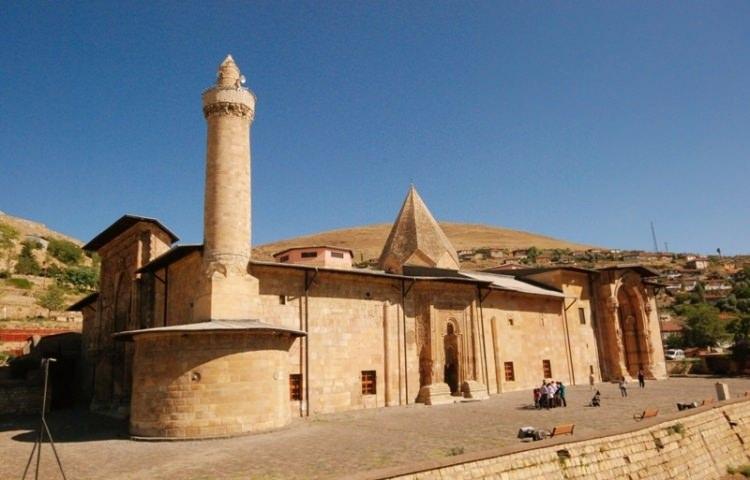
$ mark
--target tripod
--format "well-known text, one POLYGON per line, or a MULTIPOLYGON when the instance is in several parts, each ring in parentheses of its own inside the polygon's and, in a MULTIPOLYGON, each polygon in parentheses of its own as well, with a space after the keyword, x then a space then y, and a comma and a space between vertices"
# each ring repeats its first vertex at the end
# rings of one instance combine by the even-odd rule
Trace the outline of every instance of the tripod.
POLYGON ((36 452, 36 467, 34 476, 34 480, 38 480, 39 476, 41 454, 42 444, 44 440, 45 431, 48 438, 63 479, 67 480, 51 434, 45 418, 46 410, 49 370, 49 363, 58 361, 54 358, 42 359, 42 365, 44 369, 44 381, 43 400, 41 414, 41 421, 37 438, 35 442, 23 473, 22 480, 25 480, 27 473, 36 452))

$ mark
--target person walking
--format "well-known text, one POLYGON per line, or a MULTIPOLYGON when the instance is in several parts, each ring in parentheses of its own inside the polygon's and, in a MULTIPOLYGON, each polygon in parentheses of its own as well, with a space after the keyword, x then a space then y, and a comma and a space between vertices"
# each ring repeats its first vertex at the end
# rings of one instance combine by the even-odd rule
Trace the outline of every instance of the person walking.
POLYGON ((637 376, 640 388, 645 388, 645 375, 641 368, 639 370, 637 376))
POLYGON ((624 377, 621 377, 621 378, 618 384, 620 389, 621 397, 627 397, 628 395, 626 382, 624 377))
POLYGON ((567 407, 566 396, 566 391, 565 387, 563 383, 558 381, 557 384, 558 389, 557 390, 561 405, 561 406, 566 407, 567 407))

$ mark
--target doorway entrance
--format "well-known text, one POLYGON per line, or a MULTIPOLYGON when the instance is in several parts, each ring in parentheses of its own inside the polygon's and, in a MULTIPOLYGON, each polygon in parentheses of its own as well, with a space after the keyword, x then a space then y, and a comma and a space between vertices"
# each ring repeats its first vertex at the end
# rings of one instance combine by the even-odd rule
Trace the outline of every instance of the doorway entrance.
POLYGON ((629 375, 635 377, 640 369, 647 371, 650 363, 648 352, 648 346, 644 329, 643 306, 640 297, 634 287, 625 285, 620 288, 617 297, 619 306, 618 310, 620 331, 622 332, 622 346, 625 362, 625 367, 629 375))
POLYGON ((460 394, 459 387, 459 364, 458 337, 455 332, 455 326, 451 323, 447 323, 447 332, 444 338, 445 361, 444 368, 444 378, 454 396, 460 394))

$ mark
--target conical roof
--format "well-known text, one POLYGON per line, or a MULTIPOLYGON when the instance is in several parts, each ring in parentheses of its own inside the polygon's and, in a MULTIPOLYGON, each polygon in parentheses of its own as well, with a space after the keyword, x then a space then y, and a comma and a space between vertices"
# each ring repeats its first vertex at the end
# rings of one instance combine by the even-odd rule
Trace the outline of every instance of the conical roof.
POLYGON ((400 273, 404 265, 413 265, 458 270, 460 266, 456 251, 418 193, 416 189, 412 184, 382 251, 379 262, 380 268, 389 272, 400 273))
POLYGON ((242 74, 230 53, 223 61, 220 65, 217 77, 217 85, 224 86, 237 86, 242 74))

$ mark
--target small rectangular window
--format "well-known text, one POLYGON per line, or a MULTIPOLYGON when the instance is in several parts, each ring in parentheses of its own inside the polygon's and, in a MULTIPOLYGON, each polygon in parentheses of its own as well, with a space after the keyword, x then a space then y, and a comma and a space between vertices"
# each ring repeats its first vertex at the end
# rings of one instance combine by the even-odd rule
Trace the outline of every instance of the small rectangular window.
POLYGON ((583 307, 579 307, 578 309, 579 315, 579 320, 581 325, 585 325, 586 323, 586 319, 585 310, 583 307))
POLYGON ((544 378, 552 378, 552 375, 551 364, 550 360, 543 360, 543 374, 544 378))
POLYGON ((331 257, 334 258, 338 258, 343 259, 344 257, 344 253, 342 252, 331 252, 331 257))
POLYGON ((297 401, 302 400, 302 374, 290 374, 289 378, 290 394, 290 400, 297 401))
POLYGON ((317 252, 302 252, 301 254, 301 258, 316 258, 317 256, 317 252))
POLYGON ((514 319, 512 317, 508 317, 508 324, 509 326, 513 326, 514 324, 514 319))
POLYGON ((284 263, 288 262, 289 259, 289 255, 284 255, 279 258, 279 261, 280 263, 284 263))
POLYGON ((505 362, 504 364, 504 368, 505 380, 508 381, 515 381, 514 369, 513 362, 505 362))
POLYGON ((368 371, 362 371, 361 373, 362 395, 376 395, 376 370, 370 370, 368 371))
POLYGON ((282 305, 286 305, 287 301, 286 295, 279 295, 279 304, 282 305))

